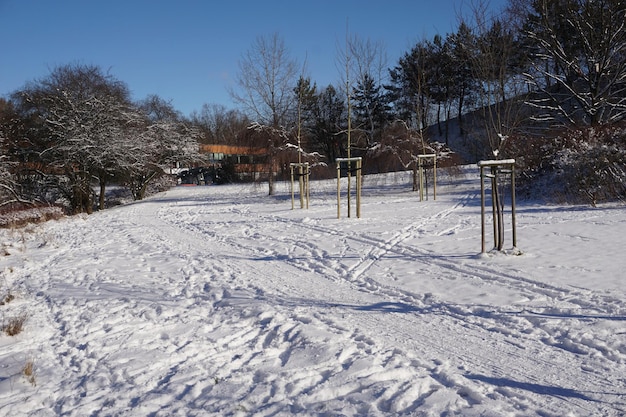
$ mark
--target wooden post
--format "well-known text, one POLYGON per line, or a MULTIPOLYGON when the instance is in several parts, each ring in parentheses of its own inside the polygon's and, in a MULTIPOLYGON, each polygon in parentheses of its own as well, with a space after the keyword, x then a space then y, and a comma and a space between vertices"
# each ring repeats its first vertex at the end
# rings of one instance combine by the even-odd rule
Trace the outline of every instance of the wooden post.
POLYGON ((291 189, 292 211, 294 208, 294 168, 298 168, 299 187, 300 197, 300 204, 301 208, 305 208, 305 202, 307 210, 309 206, 309 198, 310 194, 309 189, 309 175, 310 175, 308 162, 304 163, 290 163, 291 175, 291 189))
POLYGON ((512 216, 512 232, 513 248, 517 248, 516 220, 516 208, 515 185, 515 166, 514 163, 511 167, 512 172, 511 175, 511 182, 512 216))
POLYGON ((436 193, 437 181, 437 160, 436 156, 434 157, 433 158, 433 199, 436 200, 436 196, 437 192, 436 193))
POLYGON ((485 234, 485 198, 484 175, 484 167, 479 164, 480 171, 481 187, 481 253, 486 253, 485 234))
POLYGON ((356 205, 357 203, 356 210, 357 218, 360 218, 361 210, 360 211, 361 205, 361 190, 362 174, 361 170, 362 166, 362 162, 360 158, 357 161, 357 171, 356 182, 357 180, 356 189, 356 205))
MULTIPOLYGON (((486 253, 485 236, 485 192, 484 183, 486 178, 490 178, 492 182, 492 208, 495 216, 496 210, 494 198, 494 189, 497 185, 496 180, 496 175, 498 168, 503 166, 510 167, 511 183, 511 198, 512 238, 513 249, 516 249, 517 245, 516 221, 515 184, 515 159, 507 159, 505 160, 495 160, 479 161, 478 166, 480 170, 481 192, 481 253, 486 253), (490 167, 491 174, 485 175, 484 169, 490 167)), ((497 229, 496 219, 494 217, 494 241, 497 237, 497 233, 500 233, 501 227, 497 229)))
POLYGON ((420 201, 423 201, 424 197, 424 177, 422 163, 422 158, 418 156, 418 173, 419 177, 420 197, 420 201))
POLYGON ((306 173, 305 181, 306 199, 306 206, 307 210, 309 208, 310 194, 310 168, 308 163, 305 163, 306 173))
POLYGON ((294 167, 292 163, 290 166, 290 170, 291 188, 291 208, 293 211, 294 207, 294 185, 293 187, 294 181, 294 167))
POLYGON ((340 162, 341 161, 337 160, 337 217, 339 220, 340 216, 340 204, 341 206, 340 199, 340 162))
POLYGON ((422 166, 422 159, 431 158, 433 161, 433 182, 434 180, 433 190, 434 192, 433 197, 436 201, 436 162, 437 158, 436 154, 422 154, 417 156, 418 158, 419 188, 420 186, 420 201, 423 201, 424 197, 424 170, 422 166))
POLYGON ((360 211, 361 183, 362 179, 361 175, 362 167, 362 157, 358 157, 354 158, 336 158, 337 168, 337 215, 340 219, 340 169, 341 163, 346 163, 348 170, 348 188, 347 192, 348 210, 348 217, 350 217, 350 210, 351 200, 350 198, 351 192, 350 171, 351 163, 356 161, 356 169, 357 173, 356 178, 356 205, 357 217, 360 218, 361 210, 360 211))

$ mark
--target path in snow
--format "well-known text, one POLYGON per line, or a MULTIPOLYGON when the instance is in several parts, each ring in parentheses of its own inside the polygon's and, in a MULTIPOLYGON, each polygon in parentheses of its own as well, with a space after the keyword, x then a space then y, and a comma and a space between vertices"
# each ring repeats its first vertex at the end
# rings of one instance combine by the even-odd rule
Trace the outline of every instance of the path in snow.
POLYGON ((310 210, 290 210, 290 202, 241 187, 179 187, 148 200, 89 216, 51 223, 24 237, 24 248, 4 260, 6 284, 19 289, 21 301, 10 308, 30 310, 29 330, 15 340, 0 336, 6 373, 0 379, 0 407, 20 415, 291 415, 482 415, 505 416, 622 415, 626 410, 626 358, 624 294, 609 276, 600 283, 585 282, 585 276, 598 280, 620 266, 575 262, 578 256, 603 257, 591 240, 626 224, 626 216, 617 211, 557 210, 521 204, 518 222, 527 249, 522 256, 479 256, 480 219, 476 179, 471 177, 443 180, 436 201, 419 202, 416 195, 386 184, 366 183, 361 219, 337 219, 332 184, 316 184, 310 210), (543 246, 569 233, 568 239, 591 242, 581 254, 566 244, 544 254, 543 246), (35 358, 38 386, 31 387, 18 376, 25 357, 35 358), (590 218, 596 223, 593 230, 566 227, 590 218))

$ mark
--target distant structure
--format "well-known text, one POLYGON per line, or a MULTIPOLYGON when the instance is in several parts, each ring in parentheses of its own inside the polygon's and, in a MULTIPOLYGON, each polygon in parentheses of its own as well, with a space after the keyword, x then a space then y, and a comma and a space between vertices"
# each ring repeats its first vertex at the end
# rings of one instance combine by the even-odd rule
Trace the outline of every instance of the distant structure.
POLYGON ((268 175, 270 171, 266 162, 268 153, 267 149, 259 147, 213 144, 200 144, 200 152, 208 156, 209 166, 216 169, 223 168, 228 164, 232 167, 237 180, 244 181, 248 180, 253 181, 268 175))

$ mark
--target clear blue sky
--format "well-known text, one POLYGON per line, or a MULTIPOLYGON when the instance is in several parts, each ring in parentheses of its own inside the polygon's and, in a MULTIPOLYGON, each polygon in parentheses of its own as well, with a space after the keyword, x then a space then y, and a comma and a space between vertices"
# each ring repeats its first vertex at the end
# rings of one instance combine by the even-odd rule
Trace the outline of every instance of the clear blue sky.
MULTIPOLYGON (((53 67, 68 64, 96 65, 128 85, 136 101, 154 93, 171 102, 184 116, 201 109, 203 104, 221 104, 229 108, 234 107, 228 93, 228 87, 235 87, 234 80, 242 54, 250 48, 257 37, 278 33, 283 39, 292 56, 302 63, 306 57, 306 74, 321 87, 342 80, 336 62, 339 47, 344 43, 347 26, 349 34, 384 44, 389 60, 389 67, 395 66, 399 58, 421 39, 430 38, 437 33, 444 35, 456 29, 460 12, 466 12, 471 0, 318 0, 314 1, 288 0, 105 0, 0 0, 0 96, 4 97, 29 82, 45 77, 53 67)), ((506 0, 491 0, 492 9, 500 9, 506 0)))

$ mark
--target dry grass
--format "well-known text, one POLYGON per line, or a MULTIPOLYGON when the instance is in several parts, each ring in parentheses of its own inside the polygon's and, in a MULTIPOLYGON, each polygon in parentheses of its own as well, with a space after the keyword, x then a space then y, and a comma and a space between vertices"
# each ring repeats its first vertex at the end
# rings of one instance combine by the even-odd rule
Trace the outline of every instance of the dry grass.
POLYGON ((0 212, 0 228, 11 228, 13 229, 22 227, 29 224, 35 224, 58 219, 64 216, 63 210, 58 207, 53 206, 49 207, 40 207, 10 211, 0 212))
POLYGON ((36 383, 34 367, 34 361, 32 360, 28 360, 24 366, 22 370, 22 374, 24 375, 26 379, 31 385, 36 386, 36 383))
POLYGON ((15 296, 10 292, 9 292, 1 298, 0 299, 0 306, 3 306, 9 303, 15 299, 15 296))
POLYGON ((22 332, 25 323, 28 317, 27 314, 24 313, 10 318, 3 323, 1 330, 9 336, 14 336, 22 332))

